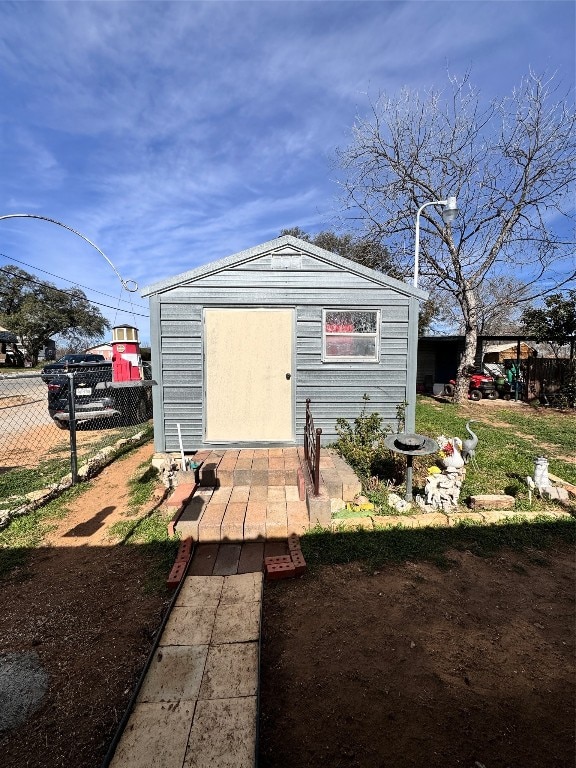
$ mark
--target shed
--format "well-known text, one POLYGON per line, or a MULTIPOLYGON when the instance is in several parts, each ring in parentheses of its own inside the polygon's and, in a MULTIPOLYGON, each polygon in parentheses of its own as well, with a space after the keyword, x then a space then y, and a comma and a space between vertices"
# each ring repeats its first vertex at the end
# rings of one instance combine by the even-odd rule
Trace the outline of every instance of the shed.
POLYGON ((421 391, 439 393, 443 391, 445 384, 456 378, 459 361, 464 350, 464 336, 424 336, 419 338, 417 358, 417 384, 421 391))
POLYGON ((179 423, 185 449, 299 445, 303 440, 307 397, 311 400, 315 425, 321 428, 323 445, 336 439, 336 419, 354 420, 366 405, 368 413, 378 412, 385 423, 397 428, 397 409, 406 401, 406 430, 414 430, 418 304, 427 294, 411 286, 294 237, 284 236, 146 287, 141 293, 150 301, 152 374, 158 385, 154 390, 154 427, 156 451, 177 451, 179 423))
POLYGON ((485 347, 484 352, 483 363, 503 363, 508 360, 513 360, 520 359, 524 360, 537 354, 534 347, 529 345, 525 341, 520 341, 514 344, 508 343, 493 345, 485 347))

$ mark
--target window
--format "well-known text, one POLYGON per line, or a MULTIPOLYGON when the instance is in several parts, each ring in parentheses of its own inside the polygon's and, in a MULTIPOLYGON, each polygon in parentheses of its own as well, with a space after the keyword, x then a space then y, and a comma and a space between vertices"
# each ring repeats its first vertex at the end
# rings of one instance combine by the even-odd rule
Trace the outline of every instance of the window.
POLYGON ((323 361, 351 360, 358 361, 378 361, 379 349, 379 310, 373 310, 359 311, 355 310, 323 310, 323 361))

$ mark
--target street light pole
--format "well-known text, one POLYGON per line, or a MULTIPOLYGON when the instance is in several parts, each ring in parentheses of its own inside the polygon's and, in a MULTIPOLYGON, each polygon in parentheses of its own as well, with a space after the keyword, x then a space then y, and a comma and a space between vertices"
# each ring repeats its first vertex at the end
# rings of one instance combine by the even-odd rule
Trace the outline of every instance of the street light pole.
POLYGON ((436 205, 443 205, 442 216, 445 223, 449 224, 455 219, 458 214, 457 202, 455 196, 451 196, 444 200, 439 200, 427 202, 420 206, 417 212, 416 219, 415 246, 414 273, 413 283, 414 287, 418 286, 419 257, 420 239, 420 216, 422 212, 427 206, 436 205))

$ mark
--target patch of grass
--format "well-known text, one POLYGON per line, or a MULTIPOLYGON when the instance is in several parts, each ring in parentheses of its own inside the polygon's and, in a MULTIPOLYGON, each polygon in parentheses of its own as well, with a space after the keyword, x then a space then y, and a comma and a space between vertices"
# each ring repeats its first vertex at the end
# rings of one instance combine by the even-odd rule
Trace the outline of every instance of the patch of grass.
MULTIPOLYGON (((519 499, 527 499, 528 495, 524 477, 534 474, 534 460, 540 453, 537 442, 515 435, 513 425, 509 428, 492 426, 475 421, 470 427, 480 437, 476 453, 477 469, 470 463, 467 467, 466 478, 462 489, 461 498, 476 494, 507 492, 519 499)), ((440 407, 419 397, 416 412, 417 432, 435 437, 439 435, 467 437, 465 426, 470 417, 460 415, 458 406, 446 403, 440 407)), ((550 471, 572 482, 576 482, 576 467, 556 457, 550 457, 550 471)), ((545 427, 541 425, 539 412, 524 422, 524 432, 537 436, 545 434, 545 427)), ((551 430, 553 423, 557 423, 556 435, 560 435, 566 429, 570 430, 570 419, 559 414, 543 414, 552 418, 548 422, 551 430)), ((435 462, 434 455, 414 463, 421 483, 429 466, 435 462)), ((536 500, 532 509, 536 511, 544 510, 547 504, 536 500)), ((497 412, 498 421, 501 415, 511 413, 513 417, 521 416, 506 409, 497 412)), ((572 425, 572 446, 574 441, 574 429, 572 425)))
POLYGON ((488 557, 503 549, 512 549, 524 551, 541 551, 559 544, 576 544, 576 519, 562 519, 538 518, 532 521, 513 518, 504 524, 486 526, 472 523, 462 524, 452 528, 437 527, 413 529, 393 527, 371 531, 361 530, 334 533, 318 527, 303 535, 300 540, 305 559, 310 566, 359 562, 372 570, 388 562, 402 562, 410 560, 427 560, 446 567, 451 564, 446 554, 450 549, 469 550, 478 555, 488 557))
POLYGON ((52 521, 63 517, 69 512, 67 505, 87 490, 89 486, 85 484, 76 486, 68 490, 58 498, 53 500, 44 506, 30 513, 17 517, 5 528, 0 531, 0 578, 5 577, 14 568, 25 564, 32 550, 41 544, 45 535, 54 528, 52 521))
MULTIPOLYGON (((28 493, 36 491, 57 483, 70 473, 69 441, 57 445, 51 450, 54 455, 66 452, 65 455, 43 461, 36 467, 22 469, 18 468, 8 470, 0 474, 0 509, 11 510, 21 506, 25 501, 24 497, 28 493)), ((94 455, 104 448, 115 444, 118 440, 131 438, 140 431, 144 431, 143 443, 152 437, 154 431, 150 424, 122 428, 106 434, 87 446, 78 448, 78 460, 81 465, 82 460, 94 455)), ((116 461, 128 454, 134 447, 128 443, 118 454, 116 461)))
POLYGON ((142 508, 149 503, 158 484, 158 471, 146 461, 142 463, 129 483, 129 500, 128 504, 131 516, 138 515, 138 517, 117 522, 109 528, 109 535, 112 540, 117 540, 122 546, 133 545, 143 546, 146 553, 150 557, 151 567, 145 585, 146 590, 155 592, 165 590, 165 579, 171 568, 176 555, 179 543, 179 537, 168 537, 168 524, 172 515, 163 515, 155 508, 139 515, 142 508))
MULTIPOLYGON (((68 504, 90 488, 90 482, 84 482, 68 489, 56 498, 37 510, 15 518, 8 526, 0 531, 0 578, 6 575, 14 568, 25 563, 31 551, 41 543, 44 537, 54 527, 50 522, 65 517, 69 511, 68 504)), ((35 469, 25 470, 19 469, 0 474, 0 495, 5 497, 0 505, 7 509, 13 508, 21 504, 25 493, 43 488, 61 479, 69 470, 69 463, 67 458, 61 462, 53 460, 45 462, 35 469)), ((141 505, 149 501, 156 483, 155 472, 150 470, 133 479, 131 497, 134 501, 132 505, 136 513, 141 505)), ((127 456, 135 446, 127 445, 119 460, 127 456)), ((120 438, 116 433, 112 440, 109 435, 102 442, 113 443, 120 438)), ((130 428, 134 435, 138 430, 130 428)))
MULTIPOLYGON (((113 430, 108 430, 100 437, 92 443, 79 448, 79 454, 84 457, 98 453, 101 450, 115 444, 118 440, 131 438, 142 431, 143 435, 143 442, 153 437, 153 426, 149 421, 144 424, 117 428, 113 430)), ((127 446, 128 451, 131 446, 127 446)))
POLYGON ((62 459, 51 459, 41 462, 37 467, 28 469, 17 468, 3 472, 0 476, 0 498, 4 501, 0 506, 5 504, 7 508, 13 508, 22 497, 27 493, 39 490, 57 482, 70 471, 70 463, 68 458, 62 459), (8 504, 9 497, 14 497, 14 501, 8 504))
POLYGON ((138 545, 150 559, 151 567, 146 576, 145 587, 146 591, 155 592, 162 592, 165 588, 165 580, 173 564, 179 544, 179 537, 170 538, 167 529, 171 516, 163 516, 156 510, 133 520, 120 521, 111 527, 109 533, 111 538, 117 540, 123 546, 138 545))
MULTIPOLYGON (((563 455, 573 455, 575 435, 574 421, 567 414, 523 408, 522 412, 507 406, 494 412, 494 418, 499 422, 505 422, 507 426, 495 426, 470 418, 470 413, 451 403, 440 404, 427 398, 418 397, 416 409, 416 431, 429 436, 468 437, 465 427, 468 421, 474 421, 471 427, 479 438, 475 464, 469 463, 460 497, 463 502, 469 496, 478 494, 505 493, 514 497, 517 510, 546 511, 551 504, 534 496, 530 507, 525 477, 534 475, 534 459, 541 454, 548 456, 550 472, 576 484, 576 465, 563 460, 563 455), (540 448, 539 443, 546 444, 546 448, 540 448)), ((364 413, 359 420, 361 437, 367 432, 369 439, 361 441, 363 463, 382 480, 401 486, 405 476, 405 460, 386 450, 384 456, 380 444, 370 457, 374 439, 374 425, 368 423, 369 429, 365 429, 366 417, 364 413)), ((365 494, 375 506, 375 513, 382 516, 398 514, 387 505, 388 489, 384 481, 377 485, 364 474, 362 476, 365 494)), ((422 494, 429 466, 436 463, 436 454, 414 460, 414 494, 422 494)), ((355 447, 359 440, 355 431, 349 428, 355 447)), ((479 411, 479 417, 490 417, 492 411, 479 411)), ((350 461, 351 457, 342 450, 338 451, 350 461)), ((391 489, 404 496, 400 487, 391 489)), ((332 447, 341 448, 342 439, 332 447)))
POLYGON ((575 440, 574 414, 563 414, 541 408, 533 408, 528 411, 524 409, 520 411, 504 409, 498 412, 498 420, 507 422, 519 431, 532 436, 540 440, 544 443, 556 446, 563 452, 573 453, 575 440))
POLYGON ((122 544, 134 543, 147 544, 162 544, 168 541, 172 542, 167 533, 167 524, 170 520, 170 516, 163 516, 159 513, 155 511, 135 519, 117 522, 109 528, 110 537, 117 540, 122 544))
POLYGON ((158 470, 149 463, 149 461, 145 461, 139 466, 135 475, 129 482, 129 508, 136 511, 149 502, 158 484, 158 470))

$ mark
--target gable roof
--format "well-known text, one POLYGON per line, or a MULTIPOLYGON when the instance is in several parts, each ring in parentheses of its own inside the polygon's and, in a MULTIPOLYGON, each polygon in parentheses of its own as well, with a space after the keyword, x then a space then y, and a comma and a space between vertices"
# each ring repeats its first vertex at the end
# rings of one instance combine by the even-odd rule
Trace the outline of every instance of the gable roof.
POLYGON ((427 293, 410 285, 334 253, 290 235, 285 235, 262 244, 218 260, 211 262, 175 276, 157 282, 141 289, 141 293, 143 297, 161 293, 183 284, 190 283, 207 276, 242 264, 259 258, 271 252, 281 253, 302 252, 328 264, 366 278, 377 284, 420 299, 427 299, 427 293))

